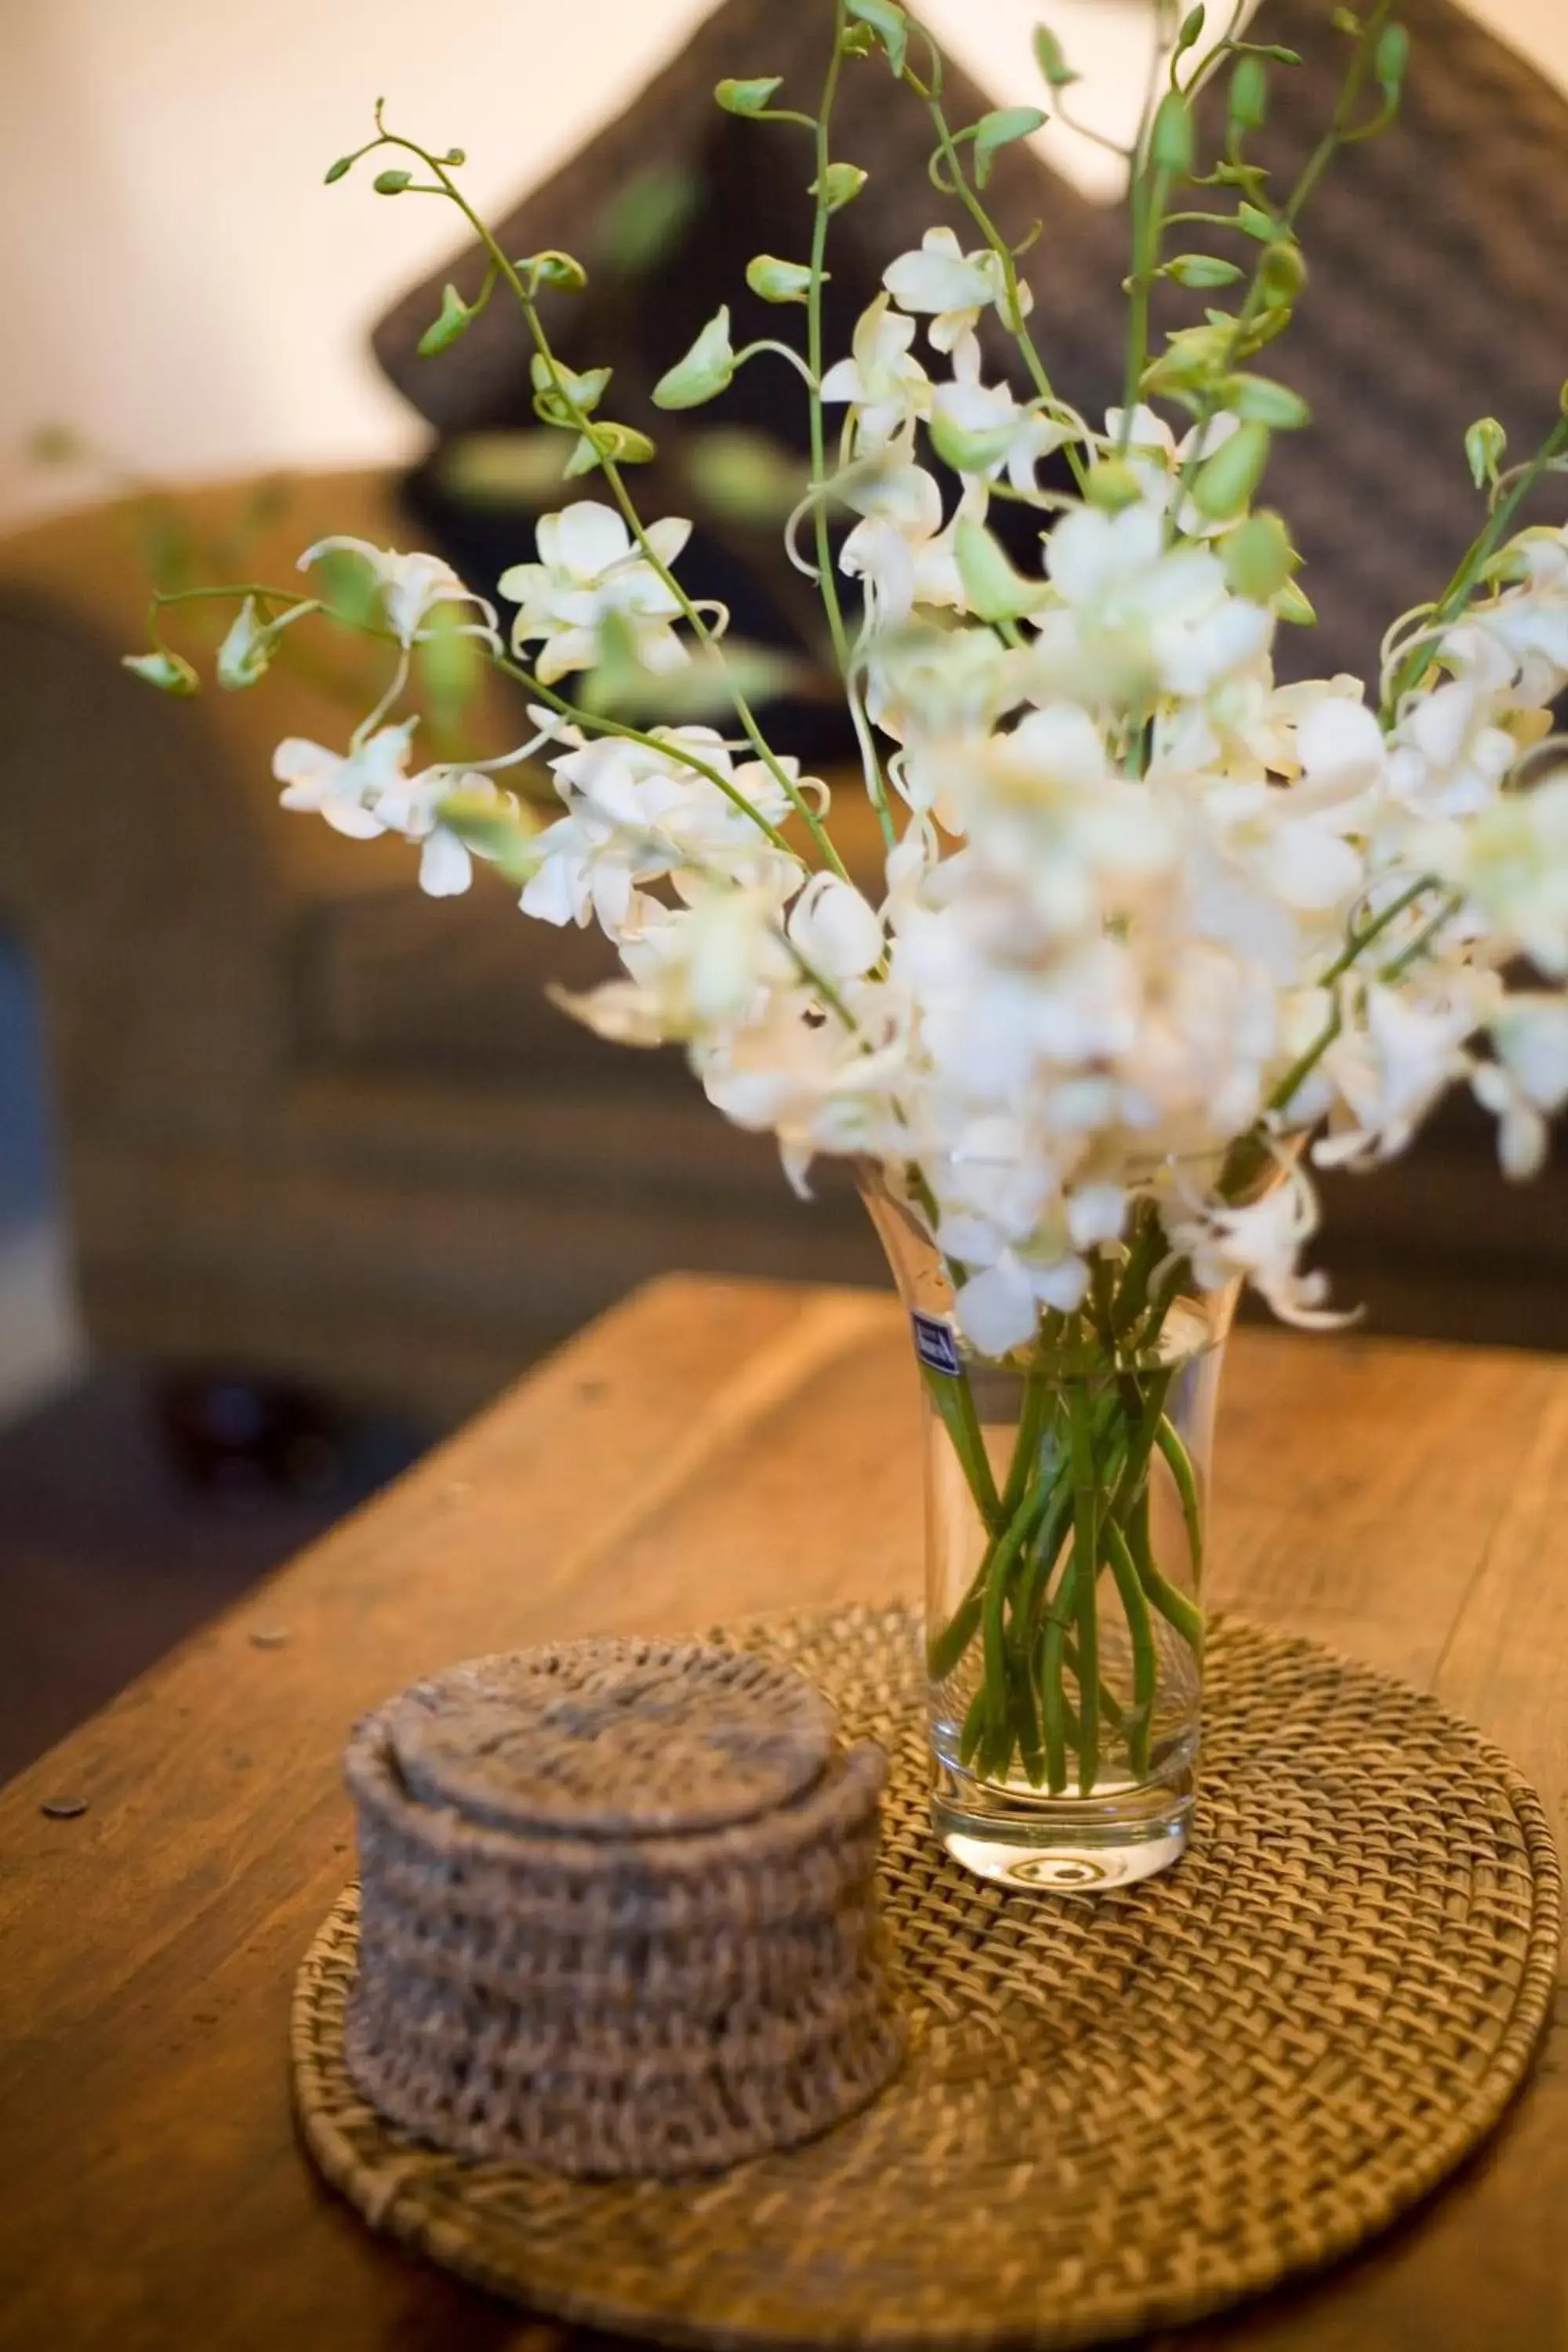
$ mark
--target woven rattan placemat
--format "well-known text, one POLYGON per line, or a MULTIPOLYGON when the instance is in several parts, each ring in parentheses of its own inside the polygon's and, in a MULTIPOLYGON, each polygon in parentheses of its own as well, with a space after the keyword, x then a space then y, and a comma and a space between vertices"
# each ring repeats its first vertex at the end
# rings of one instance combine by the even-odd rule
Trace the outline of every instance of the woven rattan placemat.
POLYGON ((691 2345, 1077 2346, 1202 2314, 1350 2250, 1429 2191, 1492 2127, 1524 2073, 1549 2007, 1558 1952, 1559 1873, 1539 1799, 1501 1756, 1425 1696, 1308 1643, 1222 1622, 1210 1641, 1201 1798, 1193 1848, 1173 1874, 1100 1898, 1005 1891, 968 1878, 930 1838, 919 1630, 907 1613, 848 1611, 747 1628, 731 1639, 799 1664, 836 1700, 846 1734, 880 1738, 893 1764, 884 1810, 885 1900, 911 2035, 905 2068, 870 2110, 809 2146, 689 2182, 586 2182, 430 2152, 381 2121, 356 2093, 342 2060, 342 2011, 354 1968, 356 1902, 346 1894, 320 1932, 299 1978, 291 2032, 298 2115, 314 2160, 372 2223, 497 2294, 616 2332, 691 2345))

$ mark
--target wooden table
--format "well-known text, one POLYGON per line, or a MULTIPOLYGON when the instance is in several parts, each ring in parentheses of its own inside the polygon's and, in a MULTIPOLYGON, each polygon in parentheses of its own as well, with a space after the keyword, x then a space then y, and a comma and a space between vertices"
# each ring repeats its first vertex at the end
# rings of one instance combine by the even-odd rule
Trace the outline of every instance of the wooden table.
MULTIPOLYGON (((767 1605, 911 1594, 920 1572, 913 1381, 900 1314, 881 1297, 678 1278, 658 1284, 589 1330, 416 1472, 187 1645, 0 1796, 0 2338, 5 2352, 492 2352, 559 2336, 378 2242, 318 2184, 291 2138, 284 2032, 295 1961, 351 1868, 350 1821, 336 1763, 351 1719, 419 1673, 472 1653, 597 1629, 685 1630, 767 1605), (80 1819, 46 1819, 44 1799, 85 1796, 80 1819)), ((1338 1645, 1436 1693, 1507 1747, 1555 1809, 1561 1837, 1568 1767, 1568 1360, 1247 1330, 1237 1339, 1223 1413, 1214 1598, 1338 1645)), ((1538 2074, 1490 2147, 1422 2216, 1330 2278, 1183 2335, 1184 2345, 1342 2352, 1562 2352, 1568 2339, 1568 2011, 1562 2001, 1538 2074)))

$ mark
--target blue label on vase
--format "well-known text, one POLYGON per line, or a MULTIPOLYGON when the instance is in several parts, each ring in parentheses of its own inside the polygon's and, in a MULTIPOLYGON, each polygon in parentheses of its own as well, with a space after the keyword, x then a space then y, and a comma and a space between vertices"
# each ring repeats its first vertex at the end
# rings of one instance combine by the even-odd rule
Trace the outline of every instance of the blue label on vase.
POLYGON ((933 1371, 955 1377, 962 1369, 954 1333, 946 1321, 915 1311, 911 1319, 916 1352, 921 1363, 933 1371))

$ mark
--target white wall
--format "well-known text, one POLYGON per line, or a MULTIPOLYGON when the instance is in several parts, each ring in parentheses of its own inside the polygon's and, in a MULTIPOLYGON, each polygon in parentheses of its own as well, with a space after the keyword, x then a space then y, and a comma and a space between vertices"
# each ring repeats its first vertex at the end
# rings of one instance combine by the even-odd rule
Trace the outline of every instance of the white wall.
MULTIPOLYGON (((73 494, 69 481, 37 476, 12 454, 39 423, 68 422, 139 470, 193 478, 267 465, 388 458, 417 446, 420 429, 367 362, 364 334, 389 299, 454 242, 451 215, 435 201, 375 199, 361 177, 325 190, 323 167, 362 137, 376 94, 418 135, 467 147, 472 192, 487 206, 513 196, 616 108, 705 12, 710 0, 0 0, 0 124, 9 190, 0 283, 7 358, 0 378, 0 520, 73 494)), ((1047 13, 1087 79, 1074 97, 1088 120, 1121 133, 1137 108, 1147 18, 1142 0, 927 0, 926 16, 975 76, 1000 93, 1033 97, 1030 27, 1047 13)), ((1475 0, 1477 12, 1568 84, 1568 0, 1475 0)), ((1042 141, 1053 160, 1097 193, 1113 192, 1116 166, 1099 151, 1053 130, 1042 141)))

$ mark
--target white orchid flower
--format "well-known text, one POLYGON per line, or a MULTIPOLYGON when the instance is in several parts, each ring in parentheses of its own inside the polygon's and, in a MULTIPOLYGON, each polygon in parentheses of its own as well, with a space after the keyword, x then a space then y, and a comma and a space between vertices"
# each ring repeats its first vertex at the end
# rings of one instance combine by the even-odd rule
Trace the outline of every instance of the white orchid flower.
POLYGON ((826 404, 851 404, 856 412, 856 452, 862 457, 879 454, 907 436, 917 418, 929 414, 931 397, 931 379, 911 349, 916 329, 914 320, 893 310, 889 294, 883 293, 862 313, 854 331, 851 358, 837 361, 823 376, 819 394, 826 404))
POLYGON ((1005 472, 1011 487, 1022 496, 1031 495, 1037 488, 1036 468, 1041 459, 1072 437, 1070 427, 1030 407, 1020 404, 1007 384, 984 385, 981 374, 981 352, 977 338, 970 332, 961 337, 953 352, 953 380, 937 388, 932 398, 932 437, 941 454, 967 477, 991 481, 1005 472))
POLYGON ((289 810, 320 814, 335 831, 353 838, 370 839, 389 830, 379 806, 385 793, 405 781, 405 771, 416 723, 413 719, 381 729, 343 755, 306 739, 289 738, 279 743, 273 758, 273 774, 284 786, 279 804, 289 810))
POLYGON ((1441 656, 1455 675, 1414 697, 1401 714, 1394 737, 1389 767, 1390 788, 1395 799, 1415 814, 1439 817, 1470 817, 1491 805, 1501 782, 1519 755, 1520 745, 1505 725, 1515 669, 1511 655, 1487 631, 1469 624, 1449 631, 1442 641, 1441 656))
POLYGON ((1253 1284, 1282 1320, 1305 1328, 1341 1327, 1353 1317, 1326 1308, 1327 1279, 1321 1273, 1301 1273, 1299 1255, 1319 1229, 1319 1208, 1310 1182, 1300 1167, 1288 1167, 1272 1188, 1253 1202, 1235 1206, 1214 1201, 1179 1202, 1165 1213, 1165 1228, 1173 1250, 1186 1257, 1201 1287, 1219 1288, 1240 1277, 1253 1284))
POLYGON ((376 811, 384 825, 421 847, 417 885, 427 896, 439 897, 459 895, 470 888, 474 853, 458 833, 441 820, 441 803, 459 792, 468 803, 493 805, 498 812, 517 806, 514 799, 483 773, 437 767, 414 777, 395 779, 381 794, 376 811))
MULTIPOLYGON (((1005 305, 1007 286, 1000 258, 987 247, 965 255, 952 228, 940 226, 925 232, 920 249, 899 256, 884 271, 883 284, 894 300, 906 311, 931 316, 930 338, 934 349, 951 352, 961 337, 974 328, 983 311, 993 304, 1005 305)), ((1032 293, 1021 280, 1018 287, 1020 312, 1026 315, 1032 308, 1032 293)))
MULTIPOLYGON (((581 499, 560 512, 541 517, 535 530, 538 562, 512 566, 500 577, 500 592, 520 604, 510 632, 516 650, 542 639, 536 673, 544 685, 598 662, 600 625, 614 613, 630 625, 637 659, 648 669, 659 673, 678 667, 689 656, 672 625, 680 613, 679 601, 634 540, 620 513, 593 499, 581 499)), ((668 571, 690 538, 690 521, 667 517, 649 525, 646 536, 652 555, 668 571)))
POLYGON ((434 607, 445 604, 468 604, 476 608, 481 618, 458 625, 458 634, 480 637, 497 653, 500 646, 495 606, 467 586, 444 560, 424 552, 401 553, 348 535, 331 535, 315 543, 299 560, 299 569, 308 570, 331 551, 349 551, 364 559, 374 575, 394 635, 405 648, 424 640, 432 633, 423 626, 434 607))

